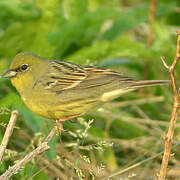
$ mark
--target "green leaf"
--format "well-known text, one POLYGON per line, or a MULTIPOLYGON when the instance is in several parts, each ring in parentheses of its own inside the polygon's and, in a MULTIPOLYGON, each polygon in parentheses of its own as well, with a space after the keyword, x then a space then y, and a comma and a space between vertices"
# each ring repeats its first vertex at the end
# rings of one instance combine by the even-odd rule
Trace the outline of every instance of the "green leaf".
MULTIPOLYGON (((120 34, 129 30, 147 21, 148 19, 149 8, 149 4, 145 4, 147 3, 137 6, 133 7, 125 13, 121 13, 121 14, 117 20, 113 23, 112 27, 107 30, 104 34, 102 38, 103 39, 111 40, 113 39, 120 34)), ((163 16, 173 11, 176 6, 175 3, 171 3, 165 4, 159 3, 157 9, 157 17, 163 16)))
POLYGON ((117 164, 116 160, 115 155, 112 148, 107 148, 103 151, 105 152, 99 152, 100 155, 102 159, 103 163, 105 163, 109 170, 112 171, 116 170, 117 168, 117 164))
POLYGON ((102 138, 106 138, 107 136, 107 134, 101 129, 97 127, 93 126, 88 130, 88 133, 95 137, 96 138, 97 137, 102 138))
POLYGON ((14 0, 8 0, 10 1, 2 0, 0 2, 0 10, 1 8, 0 15, 0 26, 4 28, 5 28, 9 25, 15 21, 21 21, 35 19, 40 17, 40 11, 35 7, 28 5, 18 3, 18 1, 14 0))
POLYGON ((63 0, 64 13, 66 17, 70 20, 76 20, 80 18, 81 18, 82 15, 87 12, 88 8, 87 10, 88 6, 88 0, 65 0, 64 2, 63 0))
POLYGON ((113 10, 109 9, 99 9, 97 10, 92 12, 88 12, 84 14, 81 18, 74 22, 68 21, 62 25, 60 27, 58 31, 53 33, 49 33, 48 40, 54 45, 56 45, 55 55, 53 55, 57 58, 61 58, 73 52, 83 46, 91 43, 94 38, 96 37, 99 32, 103 22, 108 19, 112 18, 117 15, 117 12, 113 10))
POLYGON ((145 135, 144 131, 130 123, 123 121, 119 119, 118 120, 114 120, 111 125, 110 134, 111 136, 122 139, 129 139, 141 136, 144 136, 145 135))
POLYGON ((54 51, 54 47, 48 42, 46 38, 48 33, 54 28, 52 27, 56 27, 63 18, 59 17, 58 16, 58 0, 52 0, 50 4, 44 3, 44 1, 39 0, 35 7, 37 7, 41 12, 43 14, 35 19, 33 19, 25 21, 19 20, 21 21, 16 21, 12 23, 8 26, 6 30, 0 38, 1 43, 0 44, 0 56, 12 58, 19 52, 25 51, 32 52, 33 52, 43 57, 52 57, 54 51))
POLYGON ((27 107, 20 105, 22 106, 19 106, 15 105, 15 106, 18 110, 20 115, 22 115, 25 119, 28 125, 32 128, 34 132, 39 132, 40 130, 41 125, 42 127, 43 118, 38 116, 33 113, 28 109, 27 108, 27 107))
POLYGON ((115 58, 117 59, 108 59, 103 61, 98 65, 101 67, 116 66, 117 65, 132 64, 134 63, 131 61, 131 60, 123 58, 117 58, 119 59, 115 58))
POLYGON ((6 107, 10 107, 14 104, 16 103, 18 105, 22 104, 22 102, 19 96, 15 93, 9 93, 8 95, 1 99, 0 104, 0 108, 1 106, 6 107))
MULTIPOLYGON (((96 64, 104 60, 104 59, 115 58, 117 62, 120 57, 123 57, 123 59, 127 59, 128 58, 133 64, 139 62, 139 63, 143 63, 143 59, 151 57, 151 51, 147 48, 145 44, 134 40, 134 38, 126 34, 125 34, 121 36, 112 41, 103 40, 95 42, 92 46, 86 47, 83 48, 75 53, 71 56, 66 57, 67 60, 81 64, 87 64, 89 59, 89 63, 96 63, 96 64), (138 60, 136 61, 134 63, 134 60, 138 60)), ((115 60, 114 61, 115 64, 115 60)))
MULTIPOLYGON (((48 160, 52 161, 56 156, 56 145, 60 137, 55 135, 54 135, 53 139, 49 142, 51 143, 49 143, 51 148, 46 152, 46 154, 48 158, 48 160)), ((53 127, 54 123, 53 121, 49 120, 48 120, 47 124, 48 122, 48 127, 49 128, 45 129, 45 132, 46 136, 47 136, 53 127)))

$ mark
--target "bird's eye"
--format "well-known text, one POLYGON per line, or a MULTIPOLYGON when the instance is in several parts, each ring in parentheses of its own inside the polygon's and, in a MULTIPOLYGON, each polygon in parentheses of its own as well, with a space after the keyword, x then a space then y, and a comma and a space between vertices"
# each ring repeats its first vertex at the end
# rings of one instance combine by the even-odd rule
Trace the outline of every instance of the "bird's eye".
POLYGON ((21 67, 22 72, 23 71, 27 70, 28 66, 27 64, 23 64, 21 67))

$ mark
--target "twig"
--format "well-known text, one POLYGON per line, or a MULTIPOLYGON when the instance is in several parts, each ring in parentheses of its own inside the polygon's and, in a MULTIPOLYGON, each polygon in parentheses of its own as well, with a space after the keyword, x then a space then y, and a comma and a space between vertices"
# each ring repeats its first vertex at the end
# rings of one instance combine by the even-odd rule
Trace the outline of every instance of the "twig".
POLYGON ((64 180, 68 180, 70 178, 66 177, 69 175, 66 175, 58 168, 51 162, 49 162, 46 158, 40 157, 40 162, 45 165, 43 166, 46 167, 47 169, 47 167, 53 171, 56 176, 56 177, 60 177, 64 180))
POLYGON ((10 137, 13 131, 15 124, 17 118, 18 112, 17 110, 13 111, 12 112, 11 117, 7 127, 2 141, 0 147, 0 163, 1 163, 3 156, 5 150, 8 143, 10 137))
MULTIPOLYGON (((135 105, 140 105, 149 103, 153 103, 162 102, 166 99, 162 96, 156 96, 158 97, 145 98, 141 99, 131 100, 127 101, 129 100, 122 102, 114 102, 110 104, 109 108, 112 109, 112 107, 123 107, 135 105)), ((108 106, 107 104, 106 106, 108 106)))
MULTIPOLYGON (((114 177, 115 176, 120 175, 124 173, 137 167, 145 163, 146 162, 150 161, 150 160, 154 159, 163 154, 164 151, 159 152, 161 153, 156 154, 153 156, 139 162, 135 164, 133 164, 133 165, 126 168, 110 175, 107 177, 103 178, 104 180, 110 178, 114 177)), ((172 147, 174 148, 180 145, 180 142, 179 142, 172 147)))
POLYGON ((158 176, 158 180, 165 180, 166 174, 169 158, 171 155, 171 149, 173 137, 176 121, 178 113, 180 106, 180 97, 178 91, 177 84, 176 86, 175 72, 175 68, 180 58, 180 29, 178 32, 177 30, 178 39, 177 37, 177 42, 176 55, 173 62, 171 66, 168 66, 166 63, 164 58, 162 56, 161 59, 165 67, 168 69, 171 81, 174 98, 173 110, 172 111, 171 118, 169 126, 168 132, 165 138, 165 149, 163 157, 161 166, 160 173, 158 176))
MULTIPOLYGON (((149 24, 147 36, 147 45, 149 49, 152 46, 153 42, 153 26, 156 16, 157 0, 152 0, 150 1, 149 16, 149 24)), ((147 79, 148 77, 148 76, 150 69, 150 59, 146 59, 144 65, 143 79, 147 79)), ((144 88, 140 88, 139 91, 140 94, 142 94, 146 91, 145 90, 144 88)))
POLYGON ((147 45, 150 47, 152 45, 153 41, 153 24, 155 19, 156 13, 157 4, 157 0, 151 0, 150 4, 149 17, 149 30, 147 40, 147 45))
POLYGON ((56 131, 56 126, 54 126, 54 127, 50 132, 42 144, 27 155, 22 159, 18 161, 15 165, 9 168, 5 173, 0 176, 0 180, 3 180, 8 179, 20 169, 27 163, 32 159, 41 153, 49 149, 51 147, 47 144, 50 142, 54 135, 56 131))

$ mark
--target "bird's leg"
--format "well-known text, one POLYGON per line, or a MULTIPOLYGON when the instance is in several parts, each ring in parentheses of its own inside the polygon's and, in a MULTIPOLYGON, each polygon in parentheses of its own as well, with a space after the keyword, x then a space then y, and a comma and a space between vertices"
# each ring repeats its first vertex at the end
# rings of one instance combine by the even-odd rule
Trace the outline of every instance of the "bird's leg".
POLYGON ((58 120, 56 120, 56 124, 58 128, 59 131, 60 129, 60 133, 62 131, 64 131, 63 125, 62 122, 64 122, 60 119, 58 120))
POLYGON ((61 141, 62 143, 61 135, 63 131, 64 133, 64 130, 63 125, 61 120, 56 120, 55 124, 56 122, 57 132, 57 136, 59 136, 60 143, 61 141))
MULTIPOLYGON (((83 113, 79 114, 77 114, 72 116, 66 117, 68 118, 63 118, 62 120, 62 118, 58 120, 56 120, 56 124, 58 128, 59 131, 60 129, 59 133, 60 132, 59 134, 61 134, 61 132, 65 131, 63 127, 63 124, 62 123, 67 120, 69 120, 75 118, 76 118, 83 115, 83 113)), ((77 123, 77 118, 76 121, 77 123)))
POLYGON ((71 120, 69 121, 74 122, 72 120, 74 117, 75 119, 74 123, 75 122, 77 122, 77 117, 81 116, 85 113, 80 113, 82 114, 78 114, 70 116, 66 118, 58 120, 61 122, 68 120, 71 120))

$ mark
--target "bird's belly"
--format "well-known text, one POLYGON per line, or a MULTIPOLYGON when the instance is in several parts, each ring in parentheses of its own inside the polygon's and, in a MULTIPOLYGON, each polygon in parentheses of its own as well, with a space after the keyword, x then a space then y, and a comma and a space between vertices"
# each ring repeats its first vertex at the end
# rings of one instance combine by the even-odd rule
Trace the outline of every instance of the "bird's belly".
POLYGON ((92 111, 97 108, 100 104, 97 100, 98 99, 79 99, 68 101, 60 101, 56 102, 51 100, 53 99, 39 98, 36 100, 37 98, 27 98, 27 99, 22 97, 23 100, 27 107, 32 111, 37 114, 46 118, 54 120, 61 119, 67 119, 70 117, 75 116, 80 114, 84 114, 88 112, 92 111))

